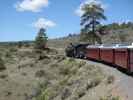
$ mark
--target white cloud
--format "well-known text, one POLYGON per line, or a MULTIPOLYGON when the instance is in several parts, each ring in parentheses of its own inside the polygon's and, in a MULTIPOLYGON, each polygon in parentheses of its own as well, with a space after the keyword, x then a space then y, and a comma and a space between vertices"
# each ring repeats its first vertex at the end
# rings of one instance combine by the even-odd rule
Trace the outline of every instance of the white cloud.
POLYGON ((43 28, 55 27, 56 25, 57 24, 52 21, 48 20, 44 18, 40 18, 35 22, 34 21, 33 26, 38 29, 43 28))
POLYGON ((15 4, 15 8, 19 11, 29 11, 36 12, 40 12, 43 7, 47 7, 49 3, 48 0, 24 0, 20 2, 18 2, 15 4))
POLYGON ((103 9, 106 9, 107 7, 108 6, 104 4, 100 1, 102 0, 85 0, 85 1, 81 3, 79 7, 77 8, 75 12, 77 14, 75 15, 82 16, 83 12, 84 13, 82 9, 82 7, 86 4, 95 3, 96 4, 100 4, 103 9))

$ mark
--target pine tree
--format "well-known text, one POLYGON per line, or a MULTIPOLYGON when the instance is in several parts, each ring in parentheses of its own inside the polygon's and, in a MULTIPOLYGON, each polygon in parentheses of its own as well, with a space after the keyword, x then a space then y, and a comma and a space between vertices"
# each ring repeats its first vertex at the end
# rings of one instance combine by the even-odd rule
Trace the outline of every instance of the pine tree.
POLYGON ((45 32, 47 31, 43 28, 42 27, 39 31, 37 36, 35 40, 35 48, 38 49, 45 49, 46 47, 48 37, 47 37, 45 32))
POLYGON ((88 38, 91 42, 91 44, 94 44, 96 41, 101 43, 101 38, 96 34, 97 28, 97 26, 101 25, 100 24, 100 20, 106 20, 106 16, 104 16, 104 10, 100 4, 96 4, 95 2, 91 2, 90 4, 85 4, 82 9, 84 12, 82 16, 81 17, 81 26, 84 28, 81 30, 81 34, 84 29, 84 32, 82 33, 86 33, 86 38, 88 38))

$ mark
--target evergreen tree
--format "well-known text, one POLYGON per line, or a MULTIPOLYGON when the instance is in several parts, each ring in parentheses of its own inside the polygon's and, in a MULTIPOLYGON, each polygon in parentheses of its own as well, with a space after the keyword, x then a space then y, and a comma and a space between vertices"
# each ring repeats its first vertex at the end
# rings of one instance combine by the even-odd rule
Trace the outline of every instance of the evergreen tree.
POLYGON ((83 33, 87 33, 88 35, 87 34, 86 38, 91 39, 89 40, 93 42, 90 44, 94 44, 96 41, 101 43, 100 37, 96 34, 98 24, 99 26, 100 24, 100 20, 103 19, 105 20, 106 18, 104 15, 104 10, 101 6, 100 4, 97 4, 93 2, 89 3, 91 4, 85 4, 82 9, 84 12, 82 16, 81 17, 81 24, 83 27, 83 28, 81 32, 82 33, 82 31, 84 31, 83 33))
POLYGON ((42 27, 39 31, 37 36, 35 40, 35 48, 38 49, 45 49, 46 47, 46 45, 48 37, 47 37, 45 32, 47 31, 43 28, 42 27))

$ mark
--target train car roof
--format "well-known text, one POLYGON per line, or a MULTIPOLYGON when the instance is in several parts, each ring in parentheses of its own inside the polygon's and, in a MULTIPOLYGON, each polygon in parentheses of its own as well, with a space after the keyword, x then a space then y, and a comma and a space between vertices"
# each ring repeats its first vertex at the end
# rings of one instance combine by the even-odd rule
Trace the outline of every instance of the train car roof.
POLYGON ((131 44, 103 44, 99 45, 101 44, 93 45, 88 45, 87 48, 97 48, 110 49, 108 48, 112 49, 111 48, 115 49, 120 48, 126 48, 133 49, 133 43, 131 44))
POLYGON ((97 45, 88 45, 87 48, 98 48, 102 45, 99 44, 95 44, 97 45))

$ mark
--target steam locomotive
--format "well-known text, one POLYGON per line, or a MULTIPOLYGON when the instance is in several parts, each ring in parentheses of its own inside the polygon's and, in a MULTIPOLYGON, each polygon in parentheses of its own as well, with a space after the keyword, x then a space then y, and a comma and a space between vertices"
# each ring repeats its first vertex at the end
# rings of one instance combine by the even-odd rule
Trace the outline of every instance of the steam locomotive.
POLYGON ((88 59, 97 61, 102 62, 116 66, 125 70, 129 73, 132 73, 133 71, 133 44, 128 45, 122 44, 115 44, 107 45, 103 44, 101 45, 97 45, 81 44, 71 45, 73 44, 69 45, 66 49, 66 55, 69 57, 80 58, 84 59, 88 59))

